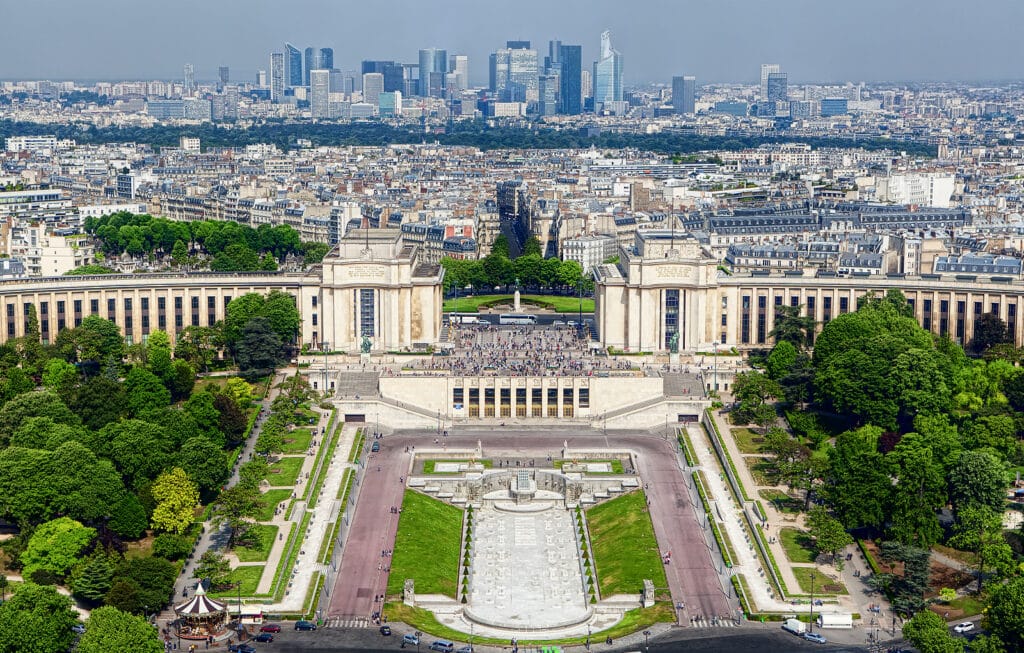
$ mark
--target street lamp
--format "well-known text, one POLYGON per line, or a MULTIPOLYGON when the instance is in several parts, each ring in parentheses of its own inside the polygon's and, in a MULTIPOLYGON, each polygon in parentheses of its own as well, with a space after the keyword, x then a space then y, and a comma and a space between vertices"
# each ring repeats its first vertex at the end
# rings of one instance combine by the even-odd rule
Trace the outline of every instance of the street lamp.
POLYGON ((423 633, 420 631, 416 630, 414 634, 416 638, 417 642, 417 653, 419 653, 419 649, 420 643, 419 641, 423 633))
POLYGON ((649 650, 648 640, 651 633, 649 630, 645 630, 644 629, 643 634, 645 638, 645 650, 649 650))
POLYGON ((718 391, 717 373, 718 351, 719 341, 715 340, 713 344, 714 346, 714 372, 713 391, 717 397, 718 391))
POLYGON ((328 362, 329 342, 325 340, 320 343, 324 357, 324 368, 323 393, 325 399, 328 395, 328 380, 329 376, 328 367, 328 362))
POLYGON ((591 626, 589 623, 587 627, 588 628, 587 637, 585 645, 587 650, 590 651, 591 626))
POLYGON ((810 577, 810 615, 809 632, 813 632, 814 619, 813 618, 814 596, 814 581, 816 575, 814 571, 811 571, 809 575, 810 577))

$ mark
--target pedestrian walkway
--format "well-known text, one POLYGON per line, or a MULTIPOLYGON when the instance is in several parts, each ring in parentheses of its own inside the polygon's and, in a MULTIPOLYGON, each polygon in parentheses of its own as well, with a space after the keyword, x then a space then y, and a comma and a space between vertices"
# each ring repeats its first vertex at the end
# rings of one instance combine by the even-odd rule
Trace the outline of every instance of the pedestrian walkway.
POLYGON ((376 627, 368 617, 353 617, 349 618, 343 617, 329 617, 324 620, 323 628, 357 628, 362 629, 376 627))

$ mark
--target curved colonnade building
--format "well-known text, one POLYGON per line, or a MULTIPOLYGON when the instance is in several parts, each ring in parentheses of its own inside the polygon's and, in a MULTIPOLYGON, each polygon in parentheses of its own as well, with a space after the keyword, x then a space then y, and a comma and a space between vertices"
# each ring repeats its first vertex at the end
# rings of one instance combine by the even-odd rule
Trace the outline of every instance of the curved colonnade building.
MULTIPOLYGON (((0 281, 0 340, 24 336, 29 305, 35 305, 44 342, 52 342, 60 330, 77 326, 87 315, 98 315, 116 322, 130 342, 142 342, 151 331, 165 330, 173 340, 185 326, 208 326, 224 318, 227 303, 244 293, 278 290, 294 295, 303 322, 297 340, 318 350, 325 341, 332 350, 357 352, 365 335, 376 352, 422 348, 437 343, 441 335, 443 268, 419 261, 417 247, 403 244, 396 229, 353 232, 316 267, 305 273, 259 273, 127 274, 0 281)), ((922 275, 820 276, 808 271, 790 271, 784 274, 726 274, 693 238, 658 231, 640 232, 635 247, 620 250, 620 264, 596 267, 596 325, 601 345, 627 351, 666 352, 677 331, 679 351, 707 351, 715 344, 748 348, 771 344, 769 336, 778 306, 798 306, 820 324, 856 309, 858 299, 871 291, 881 296, 891 288, 905 293, 921 326, 965 344, 972 339, 975 321, 982 313, 994 313, 1006 322, 1017 346, 1024 344, 1024 281, 1016 277, 969 274, 922 275)))

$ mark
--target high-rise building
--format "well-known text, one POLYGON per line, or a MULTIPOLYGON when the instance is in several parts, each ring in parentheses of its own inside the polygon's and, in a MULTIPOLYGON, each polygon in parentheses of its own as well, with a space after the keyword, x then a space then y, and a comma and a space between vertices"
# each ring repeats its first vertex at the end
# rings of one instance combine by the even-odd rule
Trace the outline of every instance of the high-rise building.
POLYGON ((506 48, 511 50, 518 49, 531 49, 531 42, 528 40, 513 40, 509 41, 506 41, 506 48))
POLYGON ((399 117, 402 113, 402 94, 397 91, 393 92, 383 92, 379 95, 378 104, 379 115, 382 117, 399 117))
MULTIPOLYGON (((509 47, 509 62, 508 87, 512 90, 505 99, 509 101, 536 101, 538 97, 538 56, 537 51, 529 48, 513 48, 509 47)), ((524 44, 529 46, 529 41, 513 41, 508 44, 524 44)))
POLYGON ((558 106, 558 100, 559 78, 557 75, 545 74, 538 77, 538 113, 543 116, 553 115, 557 112, 558 106))
POLYGON ((770 102, 788 102, 788 73, 769 73, 767 81, 767 87, 766 99, 770 102))
POLYGON ((219 81, 221 86, 226 85, 229 81, 229 67, 225 66, 220 66, 218 69, 218 75, 219 81))
POLYGON ((449 72, 455 73, 455 85, 460 90, 464 90, 468 89, 468 55, 454 55, 449 58, 449 72))
POLYGON ((444 75, 448 72, 447 51, 443 49, 433 48, 419 49, 419 94, 423 97, 440 97, 444 84, 444 75))
POLYGON ((269 86, 267 72, 266 70, 258 70, 256 78, 256 85, 261 88, 265 88, 269 86))
POLYGON ((489 57, 489 88, 494 95, 499 96, 504 92, 508 82, 509 52, 507 49, 502 49, 492 53, 489 57))
POLYGON ((372 73, 380 73, 384 75, 384 88, 385 92, 404 91, 404 86, 405 70, 404 65, 391 61, 364 60, 361 65, 361 74, 372 73))
POLYGON ((607 30, 601 33, 601 43, 600 58, 594 64, 593 82, 594 90, 594 112, 602 111, 604 103, 615 102, 621 102, 623 98, 623 60, 622 55, 611 47, 611 32, 607 30))
POLYGON ((194 73, 194 66, 190 63, 186 63, 184 66, 184 78, 183 95, 190 96, 195 92, 196 88, 194 73))
POLYGON ((759 99, 764 100, 768 99, 768 75, 781 72, 781 68, 779 64, 761 64, 760 85, 760 92, 759 99))
POLYGON ((362 76, 363 90, 363 96, 364 102, 377 106, 379 103, 379 95, 384 92, 384 76, 380 73, 367 73, 362 76))
POLYGON ((304 82, 302 56, 302 52, 289 43, 285 42, 285 86, 292 87, 302 86, 304 82))
POLYGON ((559 113, 569 115, 578 115, 582 113, 582 100, 583 96, 582 77, 582 47, 578 45, 563 45, 559 42, 558 48, 559 78, 559 113))
POLYGON ((584 106, 586 104, 588 99, 593 100, 593 80, 590 70, 581 70, 581 92, 584 106))
POLYGON ((696 84, 695 77, 691 76, 677 76, 672 78, 673 110, 676 115, 695 114, 695 90, 696 84))
POLYGON ((280 103, 283 99, 286 82, 286 65, 285 54, 280 52, 271 53, 270 78, 271 101, 280 103))
POLYGON ((317 48, 307 47, 304 52, 304 82, 306 86, 310 85, 310 71, 317 69, 329 69, 333 68, 333 48, 317 48))
POLYGON ((310 106, 312 118, 324 119, 332 117, 330 113, 330 75, 331 71, 327 69, 315 69, 310 71, 310 106))

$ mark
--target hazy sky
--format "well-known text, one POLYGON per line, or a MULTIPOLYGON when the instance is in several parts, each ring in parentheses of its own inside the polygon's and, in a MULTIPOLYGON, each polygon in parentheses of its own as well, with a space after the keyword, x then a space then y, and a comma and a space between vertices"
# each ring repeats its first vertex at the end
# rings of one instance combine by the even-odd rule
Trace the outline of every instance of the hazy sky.
POLYGON ((269 53, 288 41, 298 46, 333 46, 336 68, 356 69, 362 59, 391 59, 415 63, 418 48, 437 47, 469 55, 471 83, 486 84, 488 54, 513 39, 530 39, 543 57, 549 38, 583 46, 585 68, 598 52, 600 31, 611 28, 614 47, 624 55, 626 84, 669 80, 673 74, 695 74, 699 82, 716 81, 754 82, 761 62, 780 63, 794 84, 806 81, 1014 80, 1024 78, 1024 39, 1019 36, 1024 17, 1022 0, 861 0, 853 3, 834 0, 215 0, 0 0, 0 79, 181 79, 183 63, 194 63, 197 80, 214 80, 219 65, 229 65, 233 80, 252 80, 256 70, 269 68, 269 53))

